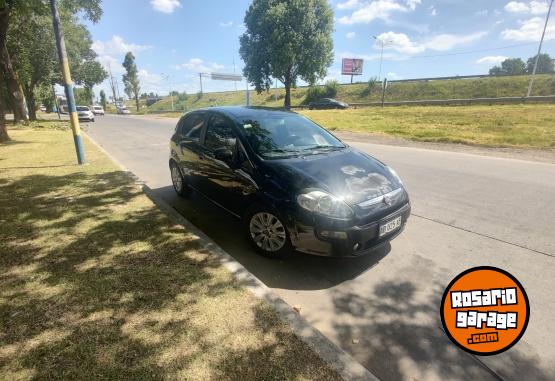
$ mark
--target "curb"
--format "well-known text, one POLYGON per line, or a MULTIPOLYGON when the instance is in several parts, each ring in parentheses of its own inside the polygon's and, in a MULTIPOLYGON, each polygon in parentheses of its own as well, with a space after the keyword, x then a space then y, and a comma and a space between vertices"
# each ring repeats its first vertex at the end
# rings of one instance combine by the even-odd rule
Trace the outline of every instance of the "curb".
POLYGON ((183 226, 190 232, 198 236, 204 249, 208 250, 217 256, 221 264, 229 271, 252 293, 257 297, 266 301, 275 309, 279 317, 289 325, 297 336, 307 344, 345 380, 361 380, 378 381, 379 379, 352 357, 333 343, 296 312, 293 308, 274 292, 204 233, 174 209, 164 200, 95 141, 87 133, 83 133, 87 139, 124 171, 128 174, 159 209, 175 221, 183 226))

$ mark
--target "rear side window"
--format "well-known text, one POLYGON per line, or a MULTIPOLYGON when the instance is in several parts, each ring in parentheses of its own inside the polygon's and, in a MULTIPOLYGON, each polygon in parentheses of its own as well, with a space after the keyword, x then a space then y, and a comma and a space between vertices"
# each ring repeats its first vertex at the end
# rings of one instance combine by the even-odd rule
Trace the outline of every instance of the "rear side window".
POLYGON ((204 115, 200 113, 192 114, 186 116, 179 122, 178 127, 179 133, 184 137, 191 140, 199 140, 200 138, 201 132, 205 124, 205 120, 204 115))

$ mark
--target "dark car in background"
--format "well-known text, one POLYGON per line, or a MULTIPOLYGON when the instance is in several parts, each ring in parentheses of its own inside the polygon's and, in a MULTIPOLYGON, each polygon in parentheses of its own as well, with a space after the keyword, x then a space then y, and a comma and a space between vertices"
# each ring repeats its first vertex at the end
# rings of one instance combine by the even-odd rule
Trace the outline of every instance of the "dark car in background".
POLYGON ((261 254, 271 257, 284 257, 294 249, 306 253, 325 256, 360 256, 393 239, 402 231, 410 214, 409 196, 395 171, 376 159, 343 143, 324 129, 308 119, 293 112, 251 107, 216 107, 188 112, 180 120, 171 139, 169 164, 174 188, 179 195, 186 196, 194 189, 217 205, 243 220, 247 239, 261 254))
POLYGON ((347 103, 341 102, 331 98, 323 98, 309 103, 309 109, 346 109, 350 107, 347 103))

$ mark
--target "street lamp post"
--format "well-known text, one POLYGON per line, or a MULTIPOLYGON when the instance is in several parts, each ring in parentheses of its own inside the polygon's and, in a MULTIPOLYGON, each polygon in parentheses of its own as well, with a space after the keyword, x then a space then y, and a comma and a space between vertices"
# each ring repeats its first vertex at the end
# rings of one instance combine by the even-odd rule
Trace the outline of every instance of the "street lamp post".
POLYGON ((552 8, 554 0, 551 0, 551 1, 547 15, 546 20, 540 42, 537 55, 536 57, 534 66, 531 78, 530 79, 529 85, 526 97, 530 97, 532 91, 534 79, 536 73, 540 55, 543 42, 548 24, 550 15, 552 8))
POLYGON ((169 74, 167 74, 161 73, 163 77, 167 82, 168 84, 171 101, 171 105, 172 113, 174 110, 174 105, 173 92, 169 78, 169 74))
POLYGON ((385 45, 392 42, 393 41, 385 41, 376 36, 371 36, 381 45, 380 62, 379 69, 379 73, 378 80, 381 80, 382 67, 383 59, 383 54, 385 45))

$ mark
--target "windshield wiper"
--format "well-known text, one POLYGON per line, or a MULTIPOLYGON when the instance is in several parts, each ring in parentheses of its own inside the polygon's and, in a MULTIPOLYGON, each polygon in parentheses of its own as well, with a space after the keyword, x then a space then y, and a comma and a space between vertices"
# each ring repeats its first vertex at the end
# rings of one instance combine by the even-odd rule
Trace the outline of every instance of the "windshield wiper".
POLYGON ((309 147, 303 150, 322 150, 326 149, 335 150, 343 149, 344 147, 328 145, 318 145, 310 147, 309 147))

